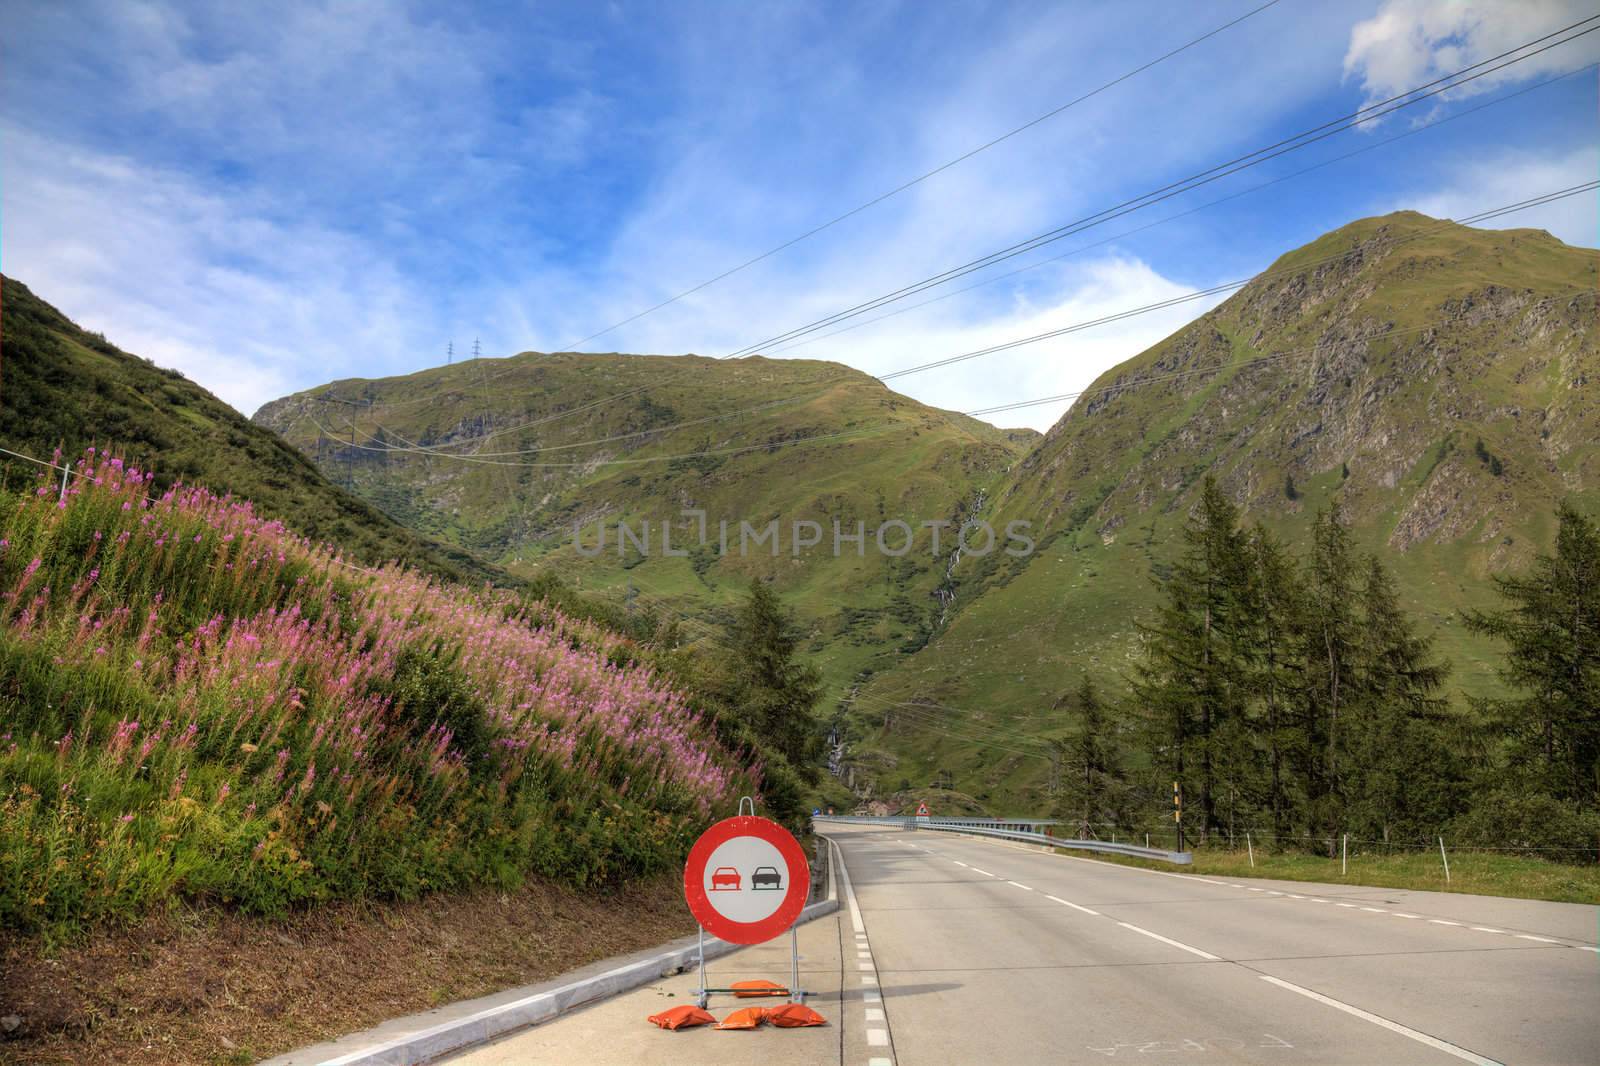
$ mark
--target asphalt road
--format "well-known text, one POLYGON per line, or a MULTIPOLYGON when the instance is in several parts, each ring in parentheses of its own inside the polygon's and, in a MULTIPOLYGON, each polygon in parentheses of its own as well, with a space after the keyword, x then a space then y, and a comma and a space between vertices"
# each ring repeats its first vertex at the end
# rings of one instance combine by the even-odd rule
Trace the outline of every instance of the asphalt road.
MULTIPOLYGON (((1600 1063, 1600 964, 1596 908, 1490 897, 1251 880, 1238 882, 1140 870, 953 834, 863 827, 827 828, 841 848, 849 883, 840 913, 802 928, 805 980, 830 1027, 822 1030, 663 1033, 644 1024, 644 1016, 684 998, 694 980, 681 976, 569 1015, 464 1056, 458 1061, 481 1066, 515 1063, 837 1063, 863 1066, 1135 1062, 1183 1064, 1600 1063)), ((729 955, 713 965, 715 979, 784 975, 786 940, 729 955)), ((713 1002, 719 1017, 735 1004, 713 1002)))
POLYGON ((1600 1062, 1600 958, 1595 907, 1450 894, 1250 880, 1236 882, 1151 872, 945 833, 855 830, 837 833, 875 955, 895 1054, 900 1065, 991 1062, 1410 1063, 1478 1062, 1579 1064, 1600 1062))

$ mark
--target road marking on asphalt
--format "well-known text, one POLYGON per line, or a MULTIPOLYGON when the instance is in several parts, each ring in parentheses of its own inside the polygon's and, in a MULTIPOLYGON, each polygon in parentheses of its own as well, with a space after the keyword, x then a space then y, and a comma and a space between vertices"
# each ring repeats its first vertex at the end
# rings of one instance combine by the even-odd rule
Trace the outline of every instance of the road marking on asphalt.
POLYGON ((1034 891, 1034 889, 1030 887, 1014 881, 1007 881, 1007 883, 1014 886, 1027 891, 1034 891))
POLYGON ((1263 974, 1260 979, 1268 982, 1380 1026, 1456 1057, 1485 1066, 1502 1066, 1497 1061, 1480 1055, 1469 1050, 1319 993, 1272 976, 1263 974))
POLYGON ((1360 909, 1367 912, 1376 913, 1387 913, 1385 909, 1380 908, 1363 906, 1360 909))
POLYGON ((1281 892, 1273 890, 1268 890, 1267 893, 1269 895, 1278 896, 1282 896, 1285 894, 1281 892))
MULTIPOLYGON (((881 994, 877 989, 878 981, 872 961, 858 961, 858 980, 861 986, 862 1002, 873 1006, 864 1008, 866 1022, 877 1022, 881 1027, 868 1027, 866 1031, 868 1043, 875 1047, 890 1047, 890 1041, 887 1021, 881 994)), ((867 946, 867 937, 861 910, 843 856, 843 849, 830 839, 833 854, 837 856, 840 879, 858 950, 860 960, 870 960, 871 954, 867 946)), ((878 1056, 868 1059, 868 1066, 895 1066, 891 1049, 889 1057, 878 1056)))
POLYGON ((967 864, 958 860, 951 860, 957 865, 966 868, 970 868, 967 864))
POLYGON ((1527 934, 1514 934, 1517 938, 1544 943, 1556 944, 1561 942, 1550 938, 1527 934))
POLYGON ((1507 931, 1489 927, 1483 927, 1475 926, 1471 928, 1475 931, 1505 935, 1507 931))
POLYGON ((1315 903, 1326 904, 1331 902, 1331 901, 1324 899, 1314 897, 1309 900, 1315 903))
POLYGON ((1264 891, 1261 887, 1250 886, 1247 890, 1254 892, 1260 892, 1264 891))
POLYGON ((1306 899, 1307 897, 1292 893, 1288 893, 1289 898, 1300 900, 1306 899))
POLYGON ((1442 919, 1428 919, 1428 923, 1450 926, 1461 926, 1463 923, 1442 919))
POLYGON ((1418 919, 1422 916, 1401 912, 1391 912, 1392 916, 1393 916, 1405 919, 1418 919))
POLYGON ((1091 909, 1060 898, 1053 895, 1046 894, 1046 898, 1087 914, 1096 916, 1100 916, 1100 912, 1091 909))
POLYGON ((1353 909, 1357 906, 1355 904, 1344 902, 1339 902, 1335 905, 1342 908, 1348 908, 1353 909))
POLYGON ((969 867, 974 872, 984 876, 995 877, 996 875, 975 867, 969 867))
POLYGON ((1222 961, 1219 957, 1199 949, 1131 924, 1119 921, 1117 924, 1130 930, 1165 943, 1169 945, 1191 953, 1211 961, 1222 961))

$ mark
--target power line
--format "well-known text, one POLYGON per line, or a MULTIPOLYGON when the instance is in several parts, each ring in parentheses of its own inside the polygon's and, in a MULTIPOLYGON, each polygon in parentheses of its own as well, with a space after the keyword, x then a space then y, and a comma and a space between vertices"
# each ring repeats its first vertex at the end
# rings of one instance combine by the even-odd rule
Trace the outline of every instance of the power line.
MULTIPOLYGON (((860 304, 723 355, 721 359, 743 358, 769 346, 784 343, 1022 254, 1298 150, 1345 131, 1379 119, 1465 85, 1595 31, 1599 13, 1381 101, 1362 108, 1118 204, 860 304)), ((600 398, 542 420, 548 422, 576 415, 659 386, 659 382, 600 398)))
MULTIPOLYGON (((898 428, 890 422, 877 425, 779 441, 650 457, 572 462, 514 462, 416 449, 354 445, 362 450, 377 452, 417 452, 426 457, 438 457, 485 465, 537 468, 588 468, 610 465, 631 465, 731 455, 830 440, 876 436, 898 428)), ((1095 395, 1121 392, 1141 385, 1279 361, 1290 356, 1313 353, 1325 347, 1330 342, 1320 340, 1313 344, 1243 361, 1149 377, 1125 383, 1009 403, 962 413, 969 417, 1095 395)), ((1359 339, 1367 343, 1435 330, 1437 325, 1431 324, 1369 335, 1359 339)), ((1535 303, 1545 303, 1575 295, 1591 294, 1591 289, 1579 289, 1541 299, 1535 303)), ((303 416, 327 436, 333 433, 308 413, 303 416)), ((1577 187, 1578 191, 1592 191, 1600 187, 1599 181, 1577 187)), ((1552 197, 1539 199, 1540 204, 1552 201, 1552 197)), ((1577 195, 1568 191, 1561 196, 1577 195)), ((367 434, 369 440, 380 439, 367 434)))
MULTIPOLYGON (((1036 334, 1015 338, 995 345, 886 373, 878 380, 887 381, 1056 338, 1211 296, 1256 282, 1297 275, 1316 267, 1366 254, 1357 248, 1273 270, 1266 270, 1245 278, 1036 334)), ((499 457, 576 449, 754 413, 822 395, 818 393, 765 403, 745 409, 621 435, 543 448, 539 447, 502 452, 462 455, 416 444, 407 450, 389 446, 369 450, 410 451, 468 462, 486 462, 499 457)), ((1589 182, 1452 220, 1447 220, 1392 242, 1388 250, 1457 225, 1470 225, 1593 190, 1600 184, 1589 182)), ((1014 402, 962 413, 973 417, 1039 405, 1084 395, 1079 392, 1014 402)), ((529 428, 549 419, 544 417, 447 445, 455 447, 486 440, 504 433, 529 428)), ((692 457, 681 455, 651 459, 598 461, 619 463, 659 461, 692 457)), ((528 464, 537 466, 578 467, 589 463, 562 463, 528 464)), ((850 374, 821 379, 826 383, 846 380, 850 374)), ((368 440, 379 440, 368 433, 368 440)))
POLYGON ((1469 109, 1414 126, 1399 134, 1373 142, 1357 149, 1192 208, 1040 260, 915 304, 769 350, 769 354, 792 351, 972 291, 1147 231, 1344 161, 1465 117, 1581 74, 1594 72, 1600 63, 1591 63, 1586 66, 1495 97, 1469 109))
MULTIPOLYGON (((723 356, 723 360, 743 357, 759 348, 782 344, 796 348, 794 341, 842 321, 1011 258, 1063 238, 1246 169, 1367 122, 1371 122, 1505 68, 1599 29, 1595 25, 1549 44, 1543 43, 1600 18, 1598 14, 1526 43, 1338 119, 1333 120, 1187 178, 1050 231, 899 290, 723 356), (1477 69, 1541 44, 1538 49, 1487 69, 1477 69)), ((1124 237, 1230 200, 1379 146, 1371 144, 1356 151, 1307 169, 1129 231, 1124 237)), ((662 383, 632 388, 544 418, 533 424, 542 424, 585 412, 614 401, 636 395, 662 383)), ((1471 113, 1559 79, 1559 77, 1428 125, 1435 125, 1471 113)), ((1381 143, 1390 143, 1428 127, 1421 127, 1381 143)), ((412 400, 383 406, 387 409, 424 401, 412 400)), ((348 403, 327 394, 313 398, 348 403)), ((1107 242, 1099 242, 1084 247, 1091 248, 1107 242)))
POLYGON ((1597 14, 1490 58, 1468 66, 1397 95, 1253 151, 1033 237, 801 327, 736 350, 723 358, 735 358, 813 331, 1020 254, 1237 173, 1365 123, 1372 122, 1594 32, 1599 26, 1581 27, 1600 19, 1597 14), (1510 60, 1505 58, 1540 44, 1544 45, 1510 60), (1543 43, 1574 30, 1579 31, 1550 43, 1543 43))
POLYGON ((564 346, 562 350, 571 351, 579 346, 651 314, 715 284, 916 186, 921 183, 1150 69, 1274 6, 1279 0, 1268 2, 1077 97, 886 192, 762 253, 649 307, 585 337, 564 346))

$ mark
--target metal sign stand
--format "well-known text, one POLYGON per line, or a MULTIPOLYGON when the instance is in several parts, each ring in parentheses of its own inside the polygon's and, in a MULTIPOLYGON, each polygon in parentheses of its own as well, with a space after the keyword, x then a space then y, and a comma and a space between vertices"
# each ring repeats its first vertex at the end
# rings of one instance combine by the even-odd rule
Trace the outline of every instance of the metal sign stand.
MULTIPOLYGON (((730 988, 707 988, 706 981, 705 928, 697 923, 698 937, 698 986, 695 991, 695 1002, 699 1008, 706 1009, 712 994, 736 994, 741 990, 730 988)), ((807 994, 805 990, 799 988, 799 960, 797 926, 791 925, 789 930, 791 945, 791 980, 788 987, 788 1002, 803 1004, 807 994)), ((749 814, 754 817, 755 811, 753 797, 740 797, 738 815, 745 815, 745 804, 749 804, 749 814)))

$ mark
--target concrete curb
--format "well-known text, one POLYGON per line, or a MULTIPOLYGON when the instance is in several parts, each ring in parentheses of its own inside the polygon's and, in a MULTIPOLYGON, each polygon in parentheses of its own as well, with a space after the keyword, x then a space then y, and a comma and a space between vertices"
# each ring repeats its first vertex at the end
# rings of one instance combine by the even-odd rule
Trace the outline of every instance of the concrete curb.
MULTIPOLYGON (((376 1029, 339 1040, 333 1044, 304 1049, 268 1061, 264 1066, 287 1066, 314 1062, 322 1066, 419 1066, 447 1055, 550 1020, 568 1011, 695 967, 698 955, 697 937, 686 937, 648 953, 607 960, 553 981, 517 989, 386 1023, 376 1029), (440 1023, 435 1018, 457 1012, 462 1012, 440 1023)), ((796 926, 838 911, 837 847, 831 840, 827 898, 807 905, 797 920, 796 926)), ((706 937, 706 959, 715 959, 744 946, 706 937)))

